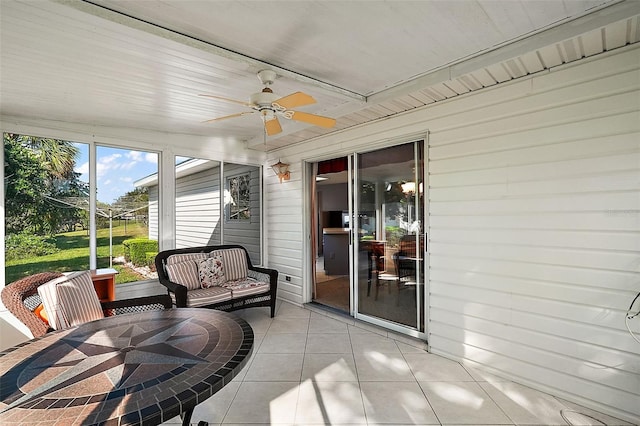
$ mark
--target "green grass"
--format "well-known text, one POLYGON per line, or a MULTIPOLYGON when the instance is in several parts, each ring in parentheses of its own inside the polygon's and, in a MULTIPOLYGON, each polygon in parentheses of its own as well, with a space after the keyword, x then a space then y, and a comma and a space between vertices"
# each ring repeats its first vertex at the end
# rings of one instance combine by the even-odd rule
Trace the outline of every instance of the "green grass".
MULTIPOLYGON (((6 262, 5 270, 6 282, 10 283, 21 278, 38 272, 51 271, 65 272, 89 269, 89 240, 88 231, 76 231, 68 233, 55 235, 56 245, 61 251, 50 255, 10 261, 6 262)), ((149 229, 141 224, 127 223, 126 230, 124 225, 114 226, 112 230, 113 257, 123 256, 123 241, 132 238, 147 238, 149 229)), ((109 267, 109 228, 97 230, 97 268, 104 268, 109 267)), ((144 279, 142 276, 131 270, 120 265, 114 265, 114 268, 120 272, 116 277, 116 283, 132 282, 144 279)))

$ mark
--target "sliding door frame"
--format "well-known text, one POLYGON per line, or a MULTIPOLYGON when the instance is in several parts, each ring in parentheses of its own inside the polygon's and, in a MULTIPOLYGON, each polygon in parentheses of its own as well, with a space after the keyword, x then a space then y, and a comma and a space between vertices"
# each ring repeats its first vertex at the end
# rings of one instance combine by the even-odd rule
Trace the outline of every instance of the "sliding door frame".
MULTIPOLYGON (((314 178, 313 171, 313 163, 333 158, 346 156, 348 160, 349 174, 348 190, 350 223, 350 257, 349 261, 350 269, 350 315, 354 318, 389 330, 421 339, 426 341, 429 331, 428 327, 429 311, 429 266, 430 260, 429 253, 430 245, 429 241, 430 229, 428 204, 429 194, 428 168, 429 162, 429 132, 425 131, 420 133, 407 135, 389 140, 368 143, 366 148, 347 151, 337 151, 331 154, 303 160, 305 173, 303 173, 304 203, 303 211, 305 216, 303 234, 307 244, 304 244, 303 271, 304 269, 302 296, 303 303, 311 302, 313 297, 314 269, 311 263, 316 261, 312 257, 314 250, 312 243, 311 233, 316 231, 312 228, 311 216, 314 212, 311 203, 311 182, 314 178), (423 163, 422 174, 423 189, 422 216, 423 220, 422 233, 424 240, 423 264, 424 290, 419 297, 423 306, 422 331, 405 326, 378 318, 358 313, 358 302, 355 293, 357 289, 356 273, 357 261, 355 254, 358 248, 353 229, 355 210, 354 176, 357 169, 357 154, 414 142, 423 144, 423 163)), ((418 323, 420 313, 418 312, 418 323)))
MULTIPOLYGON (((422 137, 413 139, 407 139, 403 142, 397 141, 384 147, 379 147, 369 150, 362 150, 354 152, 350 155, 349 184, 349 192, 350 234, 350 280, 351 288, 350 293, 353 300, 353 308, 351 315, 356 319, 376 325, 398 333, 404 334, 426 340, 428 333, 428 296, 429 292, 427 288, 429 284, 428 227, 428 184, 427 180, 428 172, 428 134, 422 137), (357 199, 356 186, 360 178, 358 174, 359 167, 358 162, 358 155, 376 151, 380 149, 388 148, 413 142, 414 161, 417 157, 420 151, 419 146, 422 143, 423 155, 423 163, 421 181, 423 185, 423 203, 418 207, 422 209, 421 219, 423 223, 420 236, 424 239, 423 264, 424 290, 420 293, 420 286, 416 285, 416 300, 417 304, 416 315, 416 321, 417 327, 415 328, 359 312, 359 281, 358 272, 360 268, 358 264, 359 240, 356 235, 357 230, 355 228, 358 203, 357 199), (421 307, 423 312, 421 325, 421 307)), ((414 180, 418 183, 418 167, 414 172, 414 180)), ((376 217, 376 227, 381 228, 380 217, 376 217)), ((419 248, 419 238, 416 238, 416 244, 419 248)), ((417 190, 415 196, 419 201, 419 195, 417 190)))

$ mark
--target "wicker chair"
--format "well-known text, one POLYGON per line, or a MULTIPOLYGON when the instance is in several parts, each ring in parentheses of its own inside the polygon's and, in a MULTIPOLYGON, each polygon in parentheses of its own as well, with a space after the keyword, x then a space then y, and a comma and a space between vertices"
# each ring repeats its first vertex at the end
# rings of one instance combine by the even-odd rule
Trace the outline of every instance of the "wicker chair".
MULTIPOLYGON (((37 289, 41 285, 63 275, 57 272, 42 272, 23 278, 4 287, 1 293, 2 302, 12 314, 28 327, 34 337, 40 337, 53 330, 40 317, 33 312, 41 302, 37 289)), ((111 316, 120 314, 156 310, 162 310, 172 308, 172 300, 167 294, 107 302, 100 302, 105 316, 111 316)))

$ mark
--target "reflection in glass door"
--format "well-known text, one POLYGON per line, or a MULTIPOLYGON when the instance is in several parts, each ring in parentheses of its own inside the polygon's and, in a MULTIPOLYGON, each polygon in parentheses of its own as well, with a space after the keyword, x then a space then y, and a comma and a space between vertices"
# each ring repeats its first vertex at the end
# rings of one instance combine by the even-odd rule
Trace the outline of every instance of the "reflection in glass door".
POLYGON ((423 181, 424 167, 423 142, 419 141, 356 155, 355 174, 354 209, 355 223, 353 228, 355 261, 356 269, 354 275, 357 288, 357 316, 371 317, 396 324, 401 328, 409 328, 424 333, 424 260, 425 256, 424 237, 424 204, 423 181))

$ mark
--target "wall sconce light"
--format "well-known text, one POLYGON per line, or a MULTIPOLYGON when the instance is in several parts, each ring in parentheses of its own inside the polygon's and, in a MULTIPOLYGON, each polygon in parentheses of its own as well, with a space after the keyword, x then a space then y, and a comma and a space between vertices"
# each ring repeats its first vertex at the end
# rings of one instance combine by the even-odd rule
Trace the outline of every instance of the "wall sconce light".
POLYGON ((404 182, 406 183, 402 183, 401 186, 403 193, 406 194, 411 195, 415 193, 415 182, 404 182))
MULTIPOLYGON (((411 181, 410 182, 406 182, 401 184, 401 186, 403 193, 412 196, 414 195, 416 191, 416 187, 415 182, 411 181)), ((422 194, 423 188, 423 184, 424 183, 420 182, 418 188, 420 194, 422 194)))
POLYGON ((289 164, 283 163, 279 160, 278 163, 274 164, 271 166, 274 172, 278 177, 280 181, 281 184, 283 180, 287 181, 290 179, 289 164))

